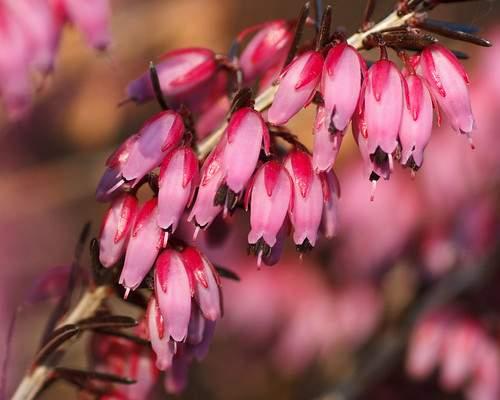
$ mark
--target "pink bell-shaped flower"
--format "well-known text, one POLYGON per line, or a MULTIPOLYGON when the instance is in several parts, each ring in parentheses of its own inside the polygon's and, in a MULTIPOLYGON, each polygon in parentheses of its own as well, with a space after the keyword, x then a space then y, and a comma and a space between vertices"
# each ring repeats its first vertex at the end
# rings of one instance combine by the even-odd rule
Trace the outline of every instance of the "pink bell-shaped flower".
POLYGON ((147 174, 160 165, 168 151, 172 150, 181 140, 184 130, 184 124, 180 115, 172 111, 163 111, 146 122, 138 134, 138 138, 131 146, 127 160, 124 162, 121 173, 124 180, 131 183, 133 187, 136 184, 147 174))
MULTIPOLYGON (((243 73, 244 82, 251 82, 260 77, 270 68, 280 63, 286 55, 289 49, 293 36, 292 27, 290 23, 284 20, 276 20, 262 25, 256 34, 248 43, 242 52, 239 58, 239 65, 243 73)), ((248 34, 248 29, 238 35, 241 39, 248 34)))
POLYGON ((192 149, 188 147, 180 147, 168 155, 162 164, 159 179, 158 208, 158 225, 167 232, 165 235, 165 243, 167 240, 169 232, 174 233, 184 210, 189 204, 193 196, 197 184, 198 166, 198 160, 192 149))
POLYGON ((127 247, 124 265, 118 282, 126 288, 126 296, 130 290, 134 290, 138 287, 153 265, 161 247, 162 249, 164 233, 157 224, 158 212, 157 203, 157 199, 153 198, 145 203, 137 214, 127 247))
POLYGON ((315 171, 319 172, 331 170, 338 154, 343 137, 343 133, 336 130, 332 132, 329 128, 329 124, 325 124, 325 120, 327 115, 325 108, 320 106, 317 111, 313 132, 314 136, 313 149, 313 164, 315 171))
POLYGON ((103 220, 99 241, 99 257, 101 264, 105 267, 110 267, 117 263, 123 255, 128 241, 130 232, 135 218, 137 207, 137 200, 135 196, 128 194, 124 194, 113 201, 103 220))
POLYGON ((368 141, 368 151, 370 155, 374 155, 378 148, 384 153, 391 157, 398 144, 397 139, 402 117, 403 105, 403 79, 399 71, 394 63, 386 59, 381 59, 371 66, 368 71, 362 94, 362 108, 363 116, 366 126, 366 134, 368 141))
MULTIPOLYGON (((162 56, 156 66, 162 92, 168 100, 169 98, 185 94, 196 87, 207 82, 216 73, 217 65, 214 52, 208 49, 200 48, 185 48, 175 50, 167 53, 162 56)), ((147 71, 137 79, 129 83, 127 87, 127 96, 134 101, 141 103, 148 101, 154 98, 154 92, 151 83, 149 71, 147 71)))
POLYGON ((466 72, 453 53, 440 44, 434 44, 425 48, 422 53, 420 59, 419 69, 426 80, 434 97, 455 131, 465 134, 470 138, 471 133, 475 126, 474 118, 472 113, 468 87, 469 79, 466 72))
POLYGON ((235 193, 240 193, 244 188, 250 179, 257 165, 261 148, 263 142, 266 154, 269 154, 269 133, 266 125, 260 114, 256 111, 249 107, 245 107, 234 112, 230 119, 227 129, 227 143, 224 150, 224 163, 226 171, 226 185, 235 193))
POLYGON ((405 96, 405 106, 403 110, 399 135, 399 141, 402 147, 401 163, 417 170, 422 164, 423 160, 423 152, 429 141, 432 132, 433 116, 433 107, 431 95, 426 85, 420 77, 414 74, 410 74, 406 79, 408 90, 408 96, 405 96))
POLYGON ((161 312, 164 319, 166 332, 174 340, 181 343, 186 337, 188 332, 188 328, 191 312, 191 303, 192 291, 189 277, 180 254, 173 250, 167 249, 162 252, 156 261, 155 270, 155 291, 161 312))
POLYGON ((291 64, 287 66, 281 77, 278 89, 272 104, 268 111, 268 120, 271 124, 278 125, 284 124, 311 101, 321 77, 321 73, 323 68, 323 58, 319 52, 313 51, 308 51, 295 59, 291 64))
POLYGON ((73 24, 82 32, 88 44, 98 50, 105 50, 109 45, 111 41, 111 37, 109 28, 110 18, 110 7, 109 0, 62 0, 67 18, 73 24))
POLYGON ((156 366, 159 370, 164 371, 170 368, 172 364, 172 360, 176 351, 176 342, 172 341, 167 333, 166 335, 165 323, 157 301, 155 295, 151 295, 146 312, 145 317, 147 324, 148 337, 151 343, 153 350, 156 355, 156 366))
POLYGON ((300 251, 307 251, 315 245, 323 211, 324 196, 320 179, 313 169, 311 158, 308 154, 302 151, 295 150, 289 154, 285 162, 285 167, 291 177, 293 185, 293 197, 291 202, 289 211, 290 219, 294 229, 293 239, 297 247, 300 251))
POLYGON ((366 64, 356 49, 346 43, 338 43, 329 51, 324 64, 321 82, 321 90, 324 101, 325 115, 324 122, 326 129, 333 133, 336 132, 344 132, 348 125, 356 108, 361 88, 362 77, 366 72, 366 64))
POLYGON ((204 318, 211 321, 215 321, 221 318, 222 314, 222 297, 220 289, 221 285, 219 277, 213 266, 198 250, 193 247, 186 247, 180 255, 189 277, 191 289, 197 304, 204 318))
POLYGON ((338 203, 340 196, 340 184, 337 177, 334 172, 331 170, 322 176, 322 181, 324 186, 323 190, 325 197, 325 201, 323 211, 321 227, 323 233, 326 238, 332 238, 338 233, 338 203))
MULTIPOLYGON (((283 166, 278 161, 270 161, 262 165, 256 173, 253 183, 247 190, 247 195, 250 199, 250 219, 251 229, 248 235, 248 241, 251 246, 256 245, 260 240, 264 240, 265 250, 261 249, 257 251, 258 259, 258 264, 260 264, 262 256, 270 252, 272 247, 276 244, 278 234, 285 220, 290 204, 292 196, 292 185, 290 176, 283 166)), ((246 202, 248 206, 248 198, 246 202)))
POLYGON ((223 137, 218 144, 209 155, 202 166, 200 183, 198 189, 195 201, 188 219, 189 222, 193 222, 196 226, 194 237, 196 237, 200 229, 206 229, 212 222, 222 209, 222 206, 215 201, 217 192, 219 188, 222 184, 225 177, 226 172, 224 164, 224 149, 226 145, 226 141, 223 137))

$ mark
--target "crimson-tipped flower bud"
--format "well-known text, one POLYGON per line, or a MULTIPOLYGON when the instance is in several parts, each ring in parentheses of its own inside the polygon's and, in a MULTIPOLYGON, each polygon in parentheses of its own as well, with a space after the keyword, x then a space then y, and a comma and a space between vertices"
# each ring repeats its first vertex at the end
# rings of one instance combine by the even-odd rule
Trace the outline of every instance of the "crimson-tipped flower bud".
POLYGON ((204 318, 211 321, 215 321, 221 318, 222 314, 222 298, 220 290, 221 284, 217 273, 212 265, 198 250, 193 247, 187 247, 181 252, 181 257, 189 277, 192 292, 200 310, 204 318))
MULTIPOLYGON (((161 90, 167 99, 184 94, 198 86, 208 81, 217 72, 217 65, 214 52, 210 50, 202 48, 185 48, 175 50, 164 54, 156 65, 156 69, 158 74, 161 90)), ((140 103, 148 101, 154 98, 154 91, 152 87, 149 70, 137 79, 129 83, 127 90, 127 94, 130 99, 140 103)))
POLYGON ((153 265, 159 251, 163 244, 164 233, 157 224, 158 213, 157 204, 157 199, 153 198, 144 204, 138 213, 127 246, 125 260, 119 281, 127 290, 134 290, 138 287, 153 265))
POLYGON ((110 12, 110 7, 109 0, 63 0, 66 15, 71 23, 73 23, 83 34, 88 44, 98 50, 104 50, 110 45, 111 37, 109 28, 110 12))
POLYGON ((357 105, 361 87, 362 77, 367 69, 364 61, 358 52, 351 46, 345 43, 338 43, 329 51, 324 64, 321 83, 321 91, 323 96, 326 115, 324 121, 326 128, 332 132, 344 132, 350 121, 357 105))
MULTIPOLYGON (((256 79, 266 72, 271 67, 281 62, 288 51, 293 38, 293 35, 290 23, 284 20, 276 20, 268 23, 263 26, 248 43, 239 58, 239 65, 242 70, 245 82, 250 82, 256 79)), ((240 36, 246 34, 245 30, 240 36)))
POLYGON ((171 340, 169 335, 166 334, 165 323, 154 294, 152 295, 149 301, 145 316, 147 323, 147 329, 152 348, 156 355, 156 367, 160 370, 164 371, 170 368, 172 364, 172 360, 176 351, 176 343, 171 340))
POLYGON ((309 51, 297 57, 286 69, 281 76, 278 89, 273 102, 268 112, 268 120, 271 124, 278 125, 284 124, 311 101, 321 77, 323 65, 323 58, 319 52, 313 51, 309 51))
POLYGON ((302 151, 294 150, 287 158, 285 162, 285 167, 290 175, 293 185, 293 197, 289 211, 290 219, 294 228, 293 239, 299 250, 304 251, 308 250, 315 245, 322 215, 324 198, 321 181, 319 177, 314 173, 311 158, 308 154, 302 151))
MULTIPOLYGON (((278 234, 286 218, 292 196, 292 188, 291 179, 288 173, 282 165, 276 161, 269 161, 260 167, 256 174, 252 185, 248 190, 248 196, 251 196, 250 201, 250 218, 251 230, 248 235, 248 241, 250 245, 255 245, 261 238, 270 249, 276 244, 278 234)), ((259 254, 259 264, 262 256, 262 250, 259 254)))
POLYGON ((191 299, 192 293, 189 277, 180 254, 173 250, 167 249, 161 253, 156 262, 155 269, 155 291, 164 321, 167 334, 175 341, 180 342, 186 338, 188 332, 188 328, 191 312, 191 299))
POLYGON ((124 253, 129 237, 130 232, 134 221, 137 207, 137 200, 135 196, 128 194, 124 194, 113 201, 103 220, 99 241, 99 257, 101 264, 105 267, 110 267, 120 260, 124 253))
POLYGON ((397 139, 400 126, 403 107, 403 79, 399 71, 394 63, 385 59, 381 59, 371 66, 368 71, 362 100, 364 105, 364 120, 366 124, 366 133, 368 141, 368 150, 369 154, 375 154, 377 148, 391 157, 392 152, 397 148, 397 139))
POLYGON ((471 108, 468 85, 469 80, 466 72, 453 53, 440 44, 434 44, 425 48, 422 53, 420 59, 420 64, 422 73, 428 83, 430 88, 440 107, 449 121, 453 129, 470 137, 472 131, 475 125, 474 119, 471 108))
POLYGON ((263 142, 266 154, 269 154, 269 133, 266 125, 260 114, 256 111, 249 107, 245 107, 238 110, 232 115, 227 128, 227 143, 224 150, 224 163, 226 170, 226 184, 234 193, 240 193, 244 188, 250 179, 256 167, 258 161, 261 148, 263 142))
POLYGON ((408 92, 408 96, 405 96, 405 107, 403 107, 403 111, 399 136, 399 140, 402 146, 401 163, 417 170, 422 165, 423 159, 423 152, 429 141, 431 136, 433 120, 433 106, 431 96, 427 87, 419 76, 413 74, 406 77, 408 92))
POLYGON ((158 225, 169 233, 174 233, 184 210, 189 204, 195 190, 198 172, 198 160, 192 149, 188 147, 182 147, 175 150, 166 157, 161 167, 159 179, 158 208, 158 225))
POLYGON ((320 106, 317 111, 313 132, 314 136, 313 149, 313 164, 315 171, 319 172, 324 171, 329 171, 333 166, 339 151, 343 137, 343 133, 338 131, 331 131, 325 121, 328 114, 325 110, 325 108, 320 106))
POLYGON ((189 222, 193 221, 196 226, 195 237, 199 230, 207 228, 222 209, 222 205, 216 204, 215 199, 217 192, 225 177, 224 156, 224 149, 226 145, 226 141, 223 137, 215 148, 214 148, 205 161, 202 167, 201 174, 201 178, 194 204, 188 219, 189 222))
POLYGON ((172 111, 164 111, 149 119, 143 126, 138 134, 138 138, 131 146, 127 160, 124 162, 122 170, 122 177, 133 185, 137 184, 143 177, 155 168, 160 165, 168 151, 172 150, 181 140, 184 130, 184 124, 180 115, 172 111))

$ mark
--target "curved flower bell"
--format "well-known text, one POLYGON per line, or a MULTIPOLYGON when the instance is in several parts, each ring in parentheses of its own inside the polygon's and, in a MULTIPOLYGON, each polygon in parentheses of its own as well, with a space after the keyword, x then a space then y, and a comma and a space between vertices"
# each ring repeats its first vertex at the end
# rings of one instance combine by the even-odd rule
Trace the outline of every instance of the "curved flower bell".
MULTIPOLYGON (((293 37, 292 24, 284 20, 277 20, 263 24, 241 53, 238 62, 243 74, 243 78, 245 82, 251 82, 260 77, 270 68, 284 60, 291 44, 293 37)), ((242 39, 247 35, 252 28, 241 32, 238 39, 242 39)))
POLYGON ((440 44, 434 44, 425 48, 422 53, 420 58, 419 69, 426 80, 434 97, 455 131, 467 135, 470 141, 472 131, 475 127, 475 123, 471 108, 468 85, 469 79, 463 67, 453 53, 440 44))
POLYGON ((237 194, 241 192, 250 179, 257 165, 261 148, 263 143, 266 154, 269 154, 270 137, 267 127, 259 112, 248 107, 244 107, 234 112, 231 117, 227 129, 227 143, 224 149, 224 163, 226 171, 226 183, 229 189, 237 194))
POLYGON ((285 220, 290 204, 292 196, 292 188, 291 179, 288 173, 282 165, 276 161, 269 161, 262 165, 256 173, 255 177, 251 186, 247 189, 246 204, 250 201, 250 218, 251 230, 248 235, 248 243, 252 246, 257 246, 261 247, 257 250, 258 262, 260 266, 262 256, 268 254, 276 243, 278 234, 285 220), (259 242, 263 241, 262 246, 259 242))
POLYGON ((356 49, 344 42, 336 44, 328 53, 323 68, 321 83, 321 91, 324 101, 325 115, 324 122, 326 129, 333 133, 336 132, 344 132, 348 125, 356 108, 360 94, 362 78, 366 72, 366 63, 356 49))
POLYGON ((184 124, 182 118, 178 113, 168 110, 159 113, 147 121, 143 126, 138 134, 137 140, 132 143, 128 152, 128 156, 121 169, 121 174, 124 180, 134 186, 146 175, 161 164, 167 153, 175 147, 181 140, 184 130, 184 124))
POLYGON ((341 146, 343 137, 343 133, 339 131, 331 131, 328 124, 324 123, 328 115, 324 107, 319 106, 317 110, 313 133, 314 137, 313 146, 313 162, 314 170, 318 172, 329 171, 333 166, 341 146))
POLYGON ((104 216, 99 239, 99 257, 101 264, 105 267, 110 267, 117 263, 123 255, 127 244, 132 226, 134 222, 137 206, 137 200, 135 196, 128 194, 124 194, 114 200, 105 216, 104 216))
MULTIPOLYGON (((184 48, 169 52, 160 57, 160 59, 156 66, 162 92, 168 100, 169 98, 185 94, 196 87, 207 82, 210 78, 214 76, 217 70, 217 64, 214 52, 208 49, 200 48, 184 48)), ((154 99, 154 92, 151 83, 149 70, 146 72, 127 86, 127 94, 130 99, 136 102, 141 103, 154 99)))
POLYGON ((320 80, 323 66, 323 57, 318 51, 308 51, 298 57, 287 66, 280 79, 280 83, 273 102, 268 111, 268 120, 271 124, 278 125, 284 124, 311 101, 315 93, 316 88, 320 80))
POLYGON ((293 186, 293 197, 290 206, 289 213, 290 219, 294 229, 293 239, 299 251, 304 251, 310 250, 315 245, 323 211, 324 195, 321 181, 317 174, 314 173, 311 158, 307 153, 295 149, 287 158, 284 165, 292 180, 293 186))
POLYGON ((161 167, 159 179, 158 208, 158 224, 162 229, 166 231, 164 245, 168 239, 168 235, 174 233, 177 228, 180 218, 185 209, 190 203, 194 194, 197 182, 198 168, 198 160, 192 149, 188 147, 180 147, 168 155, 163 162, 161 167))
POLYGON ((406 79, 408 91, 408 96, 405 96, 405 107, 404 105, 399 134, 399 141, 402 147, 401 164, 408 166, 415 170, 421 167, 423 160, 423 153, 431 137, 433 120, 433 105, 431 95, 426 85, 420 77, 414 74, 410 74, 406 79))
POLYGON ((139 286, 152 267, 159 252, 163 245, 164 233, 157 224, 158 212, 157 203, 157 199, 153 198, 145 203, 138 212, 127 246, 124 265, 120 276, 119 283, 126 288, 125 298, 129 291, 134 290, 139 286))

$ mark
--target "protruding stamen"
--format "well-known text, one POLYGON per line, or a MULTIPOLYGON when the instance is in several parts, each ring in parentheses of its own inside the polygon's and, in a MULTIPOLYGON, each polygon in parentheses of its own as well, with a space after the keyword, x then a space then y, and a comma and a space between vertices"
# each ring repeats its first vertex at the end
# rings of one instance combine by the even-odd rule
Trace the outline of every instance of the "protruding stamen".
POLYGON ((370 201, 373 202, 375 197, 375 193, 377 185, 377 181, 373 180, 372 179, 371 184, 370 201))
POLYGON ((105 193, 108 194, 108 195, 112 193, 120 187, 125 183, 125 180, 121 179, 116 183, 116 184, 109 189, 107 189, 109 190, 105 193))
POLYGON ((262 257, 263 251, 262 249, 258 252, 257 259, 257 264, 258 268, 260 268, 262 263, 262 257))
POLYGON ((126 300, 128 297, 131 289, 128 287, 126 289, 125 287, 124 299, 126 300))
POLYGON ((388 159, 389 169, 391 172, 392 174, 394 167, 393 158, 392 154, 387 154, 388 159))
POLYGON ((193 234, 193 240, 196 240, 198 236, 201 229, 199 226, 196 226, 193 234))
POLYGON ((169 233, 168 231, 164 231, 163 243, 163 247, 164 249, 167 245, 167 244, 169 237, 169 233))

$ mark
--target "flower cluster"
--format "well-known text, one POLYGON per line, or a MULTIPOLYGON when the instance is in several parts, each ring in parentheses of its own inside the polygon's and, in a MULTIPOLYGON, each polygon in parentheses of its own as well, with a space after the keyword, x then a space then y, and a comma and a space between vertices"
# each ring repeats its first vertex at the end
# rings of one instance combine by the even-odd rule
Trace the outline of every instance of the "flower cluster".
POLYGON ((500 372, 500 354, 494 339, 490 338, 479 322, 453 309, 439 309, 424 316, 417 326, 410 341, 407 360, 407 369, 410 375, 417 379, 426 378, 436 367, 440 366, 440 383, 447 391, 453 391, 465 385, 466 398, 470 400, 487 399, 496 399, 500 394, 500 386, 498 380, 500 372))
POLYGON ((53 71, 56 56, 64 24, 71 24, 81 31, 89 45, 98 50, 105 50, 110 43, 109 24, 109 0, 4 0, 0 6, 0 47, 1 51, 0 62, 0 93, 9 118, 16 119, 24 115, 30 107, 32 94, 31 83, 32 72, 40 75, 44 78, 53 71))

